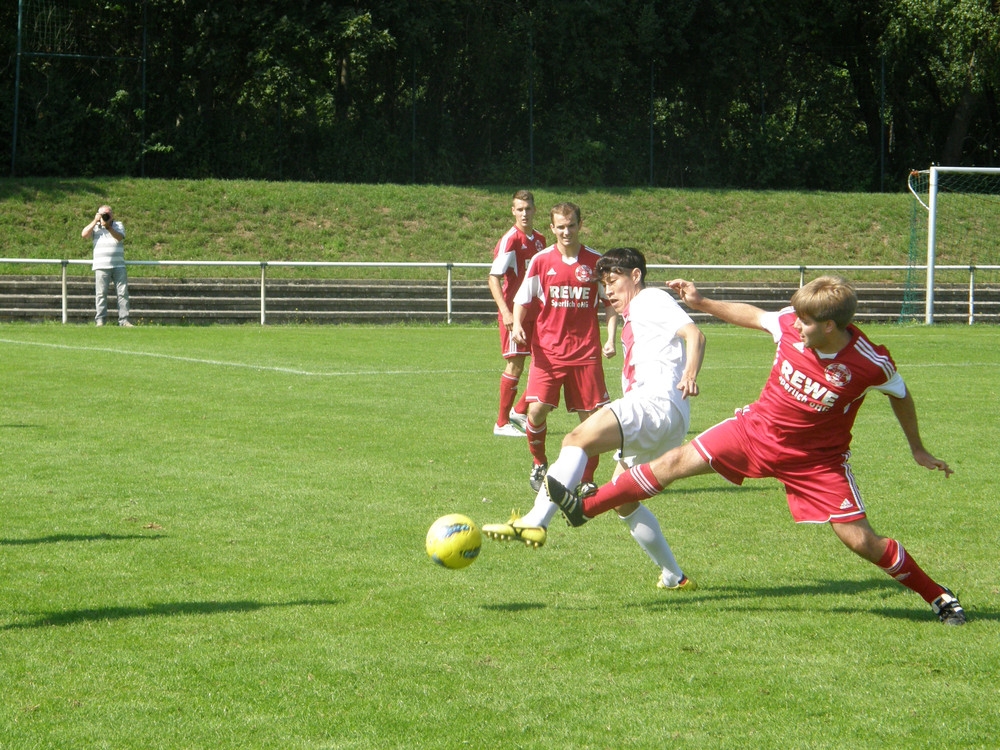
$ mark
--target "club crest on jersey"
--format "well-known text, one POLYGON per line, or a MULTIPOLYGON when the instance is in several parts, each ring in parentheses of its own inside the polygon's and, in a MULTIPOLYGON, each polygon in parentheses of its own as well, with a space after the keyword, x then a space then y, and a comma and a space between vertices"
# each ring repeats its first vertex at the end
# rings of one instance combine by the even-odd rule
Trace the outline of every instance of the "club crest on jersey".
POLYGON ((825 368, 825 378, 827 382, 836 387, 842 388, 848 384, 852 378, 852 374, 849 368, 845 365, 841 363, 833 363, 825 368))
POLYGON ((582 283, 590 283, 594 277, 594 272, 593 268, 582 264, 578 264, 575 270, 575 275, 577 280, 582 283))

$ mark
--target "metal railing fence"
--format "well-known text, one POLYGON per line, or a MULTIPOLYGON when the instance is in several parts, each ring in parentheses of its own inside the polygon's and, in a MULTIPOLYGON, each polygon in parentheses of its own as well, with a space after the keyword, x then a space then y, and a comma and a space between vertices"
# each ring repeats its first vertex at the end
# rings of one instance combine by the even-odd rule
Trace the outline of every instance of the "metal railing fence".
MULTIPOLYGON (((373 262, 269 261, 127 260, 126 266, 149 267, 235 267, 259 269, 260 323, 266 325, 268 313, 268 268, 380 268, 420 268, 440 269, 445 275, 446 292, 444 303, 447 324, 453 323, 453 293, 455 281, 453 271, 457 269, 482 269, 485 273, 490 267, 489 263, 435 262, 373 262)), ((673 273, 682 271, 749 272, 771 271, 798 275, 798 285, 803 285, 811 272, 841 272, 847 275, 860 272, 926 274, 927 265, 909 265, 777 264, 773 265, 737 264, 649 264, 648 270, 667 270, 673 273)), ((69 317, 68 270, 69 266, 91 266, 90 259, 46 259, 0 258, 0 264, 25 265, 51 265, 60 267, 62 323, 67 323, 69 317)), ((935 270, 968 273, 968 324, 974 324, 976 315, 977 272, 1000 272, 1000 265, 937 265, 935 270)), ((928 316, 926 322, 933 323, 933 318, 928 316)))

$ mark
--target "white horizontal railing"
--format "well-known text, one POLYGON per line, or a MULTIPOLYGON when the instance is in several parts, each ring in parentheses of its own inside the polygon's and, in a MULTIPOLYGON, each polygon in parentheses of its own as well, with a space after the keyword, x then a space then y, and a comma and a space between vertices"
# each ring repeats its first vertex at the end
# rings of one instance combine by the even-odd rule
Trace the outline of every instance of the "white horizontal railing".
MULTIPOLYGON (((446 273, 446 290, 445 311, 448 323, 452 323, 453 301, 453 270, 457 268, 490 269, 490 263, 432 262, 277 261, 131 260, 127 260, 126 266, 169 267, 243 267, 260 269, 260 321, 263 326, 267 321, 267 268, 438 268, 446 273)), ((649 270, 690 271, 775 271, 797 273, 799 286, 804 284, 809 273, 819 271, 858 272, 927 272, 926 265, 763 264, 649 264, 649 270)), ((92 261, 88 259, 46 259, 0 258, 0 264, 39 265, 57 265, 61 267, 61 289, 62 323, 68 322, 67 270, 69 266, 90 266, 92 261)), ((938 271, 963 271, 968 273, 968 321, 971 325, 975 319, 976 271, 1000 271, 1000 265, 936 265, 938 271)), ((933 293, 925 302, 929 310, 933 309, 933 293)), ((929 313, 925 322, 934 323, 929 313)))

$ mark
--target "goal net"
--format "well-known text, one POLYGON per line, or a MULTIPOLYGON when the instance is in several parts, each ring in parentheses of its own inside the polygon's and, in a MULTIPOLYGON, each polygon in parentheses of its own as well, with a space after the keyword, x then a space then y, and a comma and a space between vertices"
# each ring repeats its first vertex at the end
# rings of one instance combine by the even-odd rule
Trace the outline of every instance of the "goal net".
POLYGON ((912 211, 909 250, 909 262, 901 321, 917 319, 922 313, 927 324, 935 322, 935 300, 938 319, 967 319, 971 324, 975 317, 975 293, 1000 282, 1000 242, 1000 168, 932 167, 928 170, 912 171, 907 184, 914 198, 912 211), (921 275, 924 283, 921 295, 921 275))

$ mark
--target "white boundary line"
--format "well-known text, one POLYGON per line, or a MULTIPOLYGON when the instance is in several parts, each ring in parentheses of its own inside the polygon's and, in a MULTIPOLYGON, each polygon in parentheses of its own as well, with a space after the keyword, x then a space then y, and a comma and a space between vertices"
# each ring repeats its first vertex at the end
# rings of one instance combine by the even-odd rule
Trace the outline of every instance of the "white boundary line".
POLYGON ((419 375, 458 374, 478 372, 491 372, 495 370, 461 370, 457 369, 443 370, 362 370, 346 372, 318 372, 285 367, 270 366, 181 356, 150 352, 133 351, 103 347, 94 347, 0 339, 0 343, 75 351, 115 354, 138 357, 144 357, 196 364, 224 367, 247 369, 264 372, 271 372, 310 377, 368 377, 378 375, 419 375))
MULTIPOLYGON (((498 372, 497 368, 475 369, 413 370, 362 370, 339 372, 319 372, 286 367, 270 366, 164 354, 160 353, 124 350, 105 347, 91 347, 28 341, 0 338, 0 344, 31 346, 72 351, 92 352, 158 359, 219 367, 227 367, 308 377, 350 377, 397 376, 491 373, 498 372)), ((912 369, 946 367, 956 368, 973 367, 997 367, 995 362, 977 362, 947 363, 928 363, 904 362, 901 369, 905 372, 912 369)), ((715 366, 707 363, 701 370, 716 370, 714 369, 768 371, 764 364, 730 365, 715 366)))

